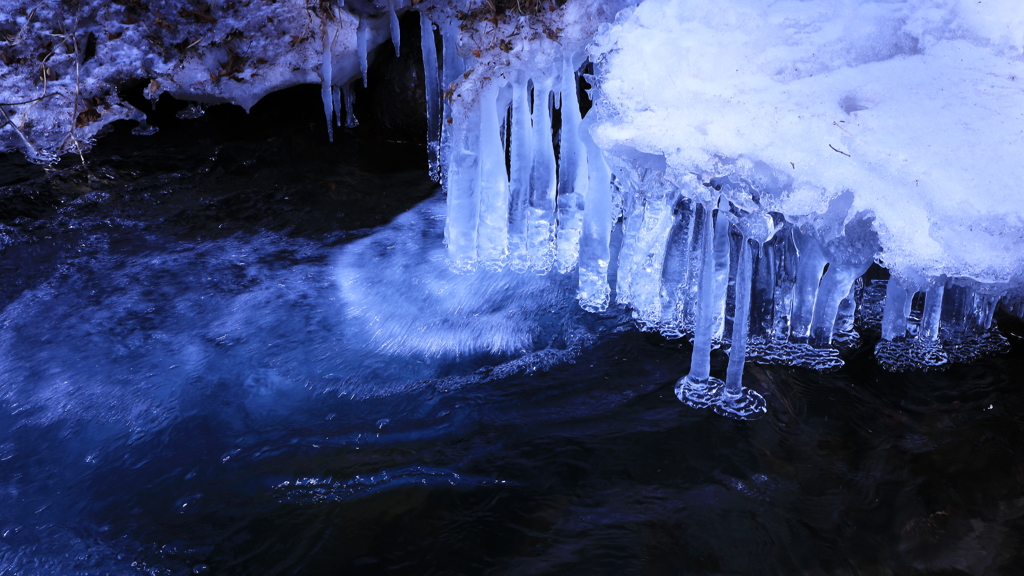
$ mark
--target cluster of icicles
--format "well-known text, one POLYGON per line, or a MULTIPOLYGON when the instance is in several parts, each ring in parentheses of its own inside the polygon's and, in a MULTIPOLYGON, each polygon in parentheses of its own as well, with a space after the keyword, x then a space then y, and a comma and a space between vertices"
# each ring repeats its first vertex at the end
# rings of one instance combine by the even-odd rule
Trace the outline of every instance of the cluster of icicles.
POLYGON ((594 144, 580 106, 579 63, 567 56, 555 70, 510 71, 458 103, 443 88, 453 87, 469 66, 456 52, 458 29, 454 24, 434 24, 421 14, 421 35, 427 105, 431 175, 446 187, 448 206, 446 238, 452 268, 462 272, 509 267, 517 271, 577 273, 579 305, 590 311, 605 310, 613 300, 629 307, 642 329, 658 331, 670 338, 692 337, 694 349, 689 374, 679 380, 675 393, 686 403, 736 418, 756 418, 766 411, 764 398, 741 385, 745 361, 794 365, 828 371, 842 365, 838 349, 858 342, 854 326, 882 333, 875 353, 881 365, 891 370, 934 367, 1005 349, 1007 342, 991 326, 998 298, 944 277, 933 279, 922 289, 864 277, 879 249, 868 219, 853 219, 838 236, 826 239, 813 228, 803 230, 774 213, 744 211, 727 200, 728 181, 688 190, 664 181, 656 168, 644 167, 644 162, 608 155, 594 144), (712 352, 718 348, 729 354, 724 381, 712 376, 712 352))

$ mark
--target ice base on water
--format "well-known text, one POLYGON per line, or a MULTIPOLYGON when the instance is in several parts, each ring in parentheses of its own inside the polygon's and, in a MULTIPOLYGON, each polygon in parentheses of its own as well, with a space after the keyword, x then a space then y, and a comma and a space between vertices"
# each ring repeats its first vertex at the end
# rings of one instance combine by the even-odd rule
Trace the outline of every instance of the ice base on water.
POLYGON ((765 401, 742 386, 743 362, 781 363, 828 371, 842 365, 840 350, 859 343, 858 329, 880 334, 875 357, 889 370, 928 369, 1007 349, 992 320, 1001 300, 1011 309, 1024 282, 1021 167, 1004 153, 1023 144, 1021 38, 1018 12, 1000 2, 989 13, 967 3, 785 2, 762 8, 740 0, 722 3, 648 0, 611 3, 584 24, 572 10, 597 10, 590 2, 571 3, 552 13, 506 25, 497 21, 459 27, 440 16, 436 36, 443 59, 424 49, 426 75, 443 103, 428 109, 436 172, 448 195, 447 245, 451 268, 460 271, 508 268, 536 273, 577 271, 579 304, 586 310, 601 311, 614 302, 629 306, 639 327, 695 343, 691 371, 676 387, 680 399, 739 417, 757 416, 765 401), (712 377, 710 357, 716 348, 730 354, 724 381, 712 377), (487 36, 510 38, 497 47, 480 42, 487 36), (891 274, 877 273, 864 277, 874 263, 891 274), (545 29, 560 30, 555 43, 545 29))

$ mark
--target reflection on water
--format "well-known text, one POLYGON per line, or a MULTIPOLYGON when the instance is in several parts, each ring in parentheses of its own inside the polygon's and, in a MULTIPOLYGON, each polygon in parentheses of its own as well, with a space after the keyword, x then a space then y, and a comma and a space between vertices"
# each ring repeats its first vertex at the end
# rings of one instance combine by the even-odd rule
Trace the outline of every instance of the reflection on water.
POLYGON ((1013 352, 943 372, 890 374, 874 365, 870 344, 850 352, 844 370, 825 375, 804 370, 751 366, 746 383, 769 399, 769 414, 755 422, 741 422, 690 409, 674 399, 673 384, 689 365, 689 346, 636 331, 621 312, 585 315, 569 300, 571 277, 501 274, 458 277, 444 268, 439 201, 416 158, 391 164, 351 141, 326 147, 302 124, 296 129, 211 137, 164 132, 150 140, 115 137, 98 149, 87 169, 70 165, 47 175, 7 157, 0 163, 0 574, 1001 574, 1017 574, 1024 563, 1024 403, 1020 325, 1007 325, 1013 352))

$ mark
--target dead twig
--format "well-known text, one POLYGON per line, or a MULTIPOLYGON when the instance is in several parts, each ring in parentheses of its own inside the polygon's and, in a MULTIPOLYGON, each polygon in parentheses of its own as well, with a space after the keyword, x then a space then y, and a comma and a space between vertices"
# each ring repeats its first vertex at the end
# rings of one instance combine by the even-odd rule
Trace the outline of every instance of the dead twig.
POLYGON ((829 147, 834 151, 848 157, 852 157, 847 153, 842 151, 829 144, 829 147))

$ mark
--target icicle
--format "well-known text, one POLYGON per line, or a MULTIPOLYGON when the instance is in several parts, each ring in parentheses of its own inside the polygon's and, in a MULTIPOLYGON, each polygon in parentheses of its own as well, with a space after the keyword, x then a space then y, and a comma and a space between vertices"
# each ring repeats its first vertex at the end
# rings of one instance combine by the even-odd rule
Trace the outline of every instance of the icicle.
POLYGON ((714 246, 714 280, 713 297, 711 301, 712 313, 713 339, 720 339, 724 336, 725 322, 725 314, 730 266, 730 246, 731 242, 729 229, 728 208, 728 200, 722 199, 719 204, 716 218, 714 246))
MULTIPOLYGON (((715 273, 713 265, 715 257, 715 226, 710 205, 698 205, 695 235, 697 239, 695 252, 699 252, 701 261, 697 292, 696 316, 690 372, 676 383, 675 392, 680 400, 695 408, 707 407, 722 384, 720 380, 710 377, 710 358, 713 334, 716 328, 713 324, 715 315, 713 309, 715 273)), ((719 225, 725 225, 725 219, 719 219, 719 225)))
POLYGON ((797 282, 799 257, 795 241, 793 228, 787 225, 787 232, 779 237, 775 252, 777 263, 775 275, 774 304, 772 327, 772 339, 778 341, 785 341, 789 339, 794 305, 794 288, 797 282))
MULTIPOLYGON (((479 124, 479 164, 480 168, 479 185, 480 206, 478 211, 479 219, 477 230, 478 253, 480 261, 490 269, 499 269, 504 265, 507 254, 509 198, 509 185, 506 174, 504 149, 500 134, 500 125, 497 101, 498 89, 495 83, 490 83, 479 96, 480 119, 479 124)), ((499 108, 504 111, 507 105, 503 105, 499 108)))
POLYGON ((870 264, 870 261, 860 264, 854 264, 830 263, 829 268, 820 281, 814 305, 810 344, 817 348, 825 348, 831 344, 835 322, 841 301, 849 294, 854 282, 865 272, 870 264))
POLYGON ((895 278, 890 278, 887 284, 882 324, 882 339, 889 341, 905 337, 907 330, 907 319, 910 312, 911 300, 906 289, 899 285, 895 278))
POLYGON ((684 197, 678 199, 672 211, 673 223, 666 243, 665 262, 662 275, 662 305, 661 332, 669 337, 682 337, 692 326, 692 302, 696 299, 693 291, 698 284, 691 265, 693 259, 692 252, 693 235, 696 224, 694 218, 695 214, 690 200, 684 197))
POLYGON ((530 260, 529 245, 530 183, 533 164, 532 127, 529 106, 529 92, 526 78, 514 80, 512 86, 510 152, 510 184, 509 239, 510 265, 513 270, 520 272, 527 270, 530 260))
POLYGON ((321 76, 322 80, 321 93, 327 124, 328 133, 330 142, 333 142, 334 106, 333 91, 332 87, 333 79, 333 61, 331 48, 332 44, 329 31, 324 22, 323 29, 322 40, 323 44, 322 49, 322 53, 321 76))
POLYGON ((449 139, 448 168, 446 181, 448 214, 446 222, 445 237, 451 266, 455 271, 466 272, 474 270, 477 264, 477 226, 479 218, 480 201, 479 192, 480 160, 478 156, 480 137, 479 103, 476 108, 451 126, 449 139))
POLYGON ((744 238, 740 249, 736 279, 734 318, 726 380, 720 399, 714 405, 715 412, 725 416, 747 420, 758 418, 766 411, 766 402, 760 394, 741 385, 746 355, 746 347, 748 332, 752 277, 752 267, 751 240, 744 238))
POLYGON ((778 273, 776 258, 776 242, 770 242, 761 246, 759 256, 755 260, 751 310, 752 315, 751 330, 752 335, 762 340, 770 340, 772 332, 773 313, 775 308, 774 295, 776 278, 778 273))
MULTIPOLYGON (((457 80, 461 77, 465 70, 465 63, 457 54, 457 46, 459 31, 457 27, 450 24, 440 25, 442 40, 443 67, 441 71, 442 79, 440 90, 444 95, 441 100, 442 112, 440 119, 441 131, 441 139, 439 149, 439 166, 448 167, 449 163, 448 158, 451 151, 451 135, 454 126, 453 107, 454 92, 457 80)), ((446 185, 447 172, 439 171, 441 183, 446 185)))
POLYGON ((662 280, 666 257, 667 242, 673 222, 673 208, 678 194, 674 190, 663 195, 655 192, 645 198, 632 193, 634 207, 630 215, 624 218, 624 242, 619 254, 619 262, 615 296, 619 302, 631 304, 635 317, 643 329, 657 329, 662 317, 662 280))
POLYGON ((995 311, 998 305, 999 300, 999 296, 983 295, 974 293, 975 303, 975 322, 974 327, 976 331, 986 331, 991 329, 995 311))
POLYGON ((742 385, 742 376, 746 353, 746 343, 748 331, 749 309, 752 282, 750 241, 743 238, 739 256, 736 283, 734 318, 726 380, 726 395, 738 395, 742 385))
POLYGON ((575 269, 579 258, 579 244, 582 231, 583 213, 588 180, 586 150, 580 136, 581 117, 575 72, 570 58, 566 58, 563 64, 561 80, 561 120, 557 199, 558 227, 556 238, 557 264, 559 272, 566 273, 575 269))
POLYGON ((609 303, 610 291, 608 280, 608 269, 610 262, 610 243, 612 227, 612 206, 611 173, 601 150, 590 136, 589 129, 594 120, 589 119, 581 123, 579 134, 586 144, 588 161, 589 183, 587 192, 580 245, 579 276, 579 289, 578 296, 581 307, 588 311, 604 311, 609 303))
POLYGON ((817 241, 807 235, 796 233, 795 239, 799 255, 798 267, 796 279, 790 337, 793 342, 803 342, 809 338, 813 319, 813 313, 819 285, 824 268, 827 262, 817 241))
POLYGON ((858 288, 862 286, 862 283, 858 277, 853 283, 846 297, 840 302, 833 332, 833 337, 835 340, 839 336, 843 337, 844 347, 849 345, 849 338, 857 336, 855 329, 855 317, 857 306, 857 298, 858 288))
POLYGON ((441 90, 439 86, 439 77, 440 71, 438 67, 437 52, 433 25, 424 13, 420 11, 421 48, 423 60, 424 78, 424 85, 427 119, 427 144, 429 169, 431 178, 435 181, 440 181, 439 151, 441 126, 440 118, 441 90))
POLYGON ((555 259, 556 201, 556 170, 551 117, 551 79, 545 78, 534 82, 531 145, 533 159, 530 180, 530 193, 528 227, 528 248, 532 268, 535 272, 544 273, 551 269, 555 259))
POLYGON ((618 257, 616 280, 616 302, 633 306, 635 318, 639 307, 639 297, 634 282, 639 283, 643 281, 635 276, 643 273, 638 269, 645 238, 641 236, 644 226, 645 203, 643 197, 632 188, 625 193, 622 227, 623 239, 618 257))
POLYGON ((364 89, 368 86, 367 73, 368 75, 368 49, 367 45, 368 41, 369 26, 365 17, 359 17, 357 32, 357 51, 360 69, 362 76, 364 89))
MULTIPOLYGON (((351 84, 346 84, 341 87, 341 93, 344 101, 344 105, 346 114, 345 127, 350 128, 356 128, 359 124, 354 112, 354 104, 355 96, 351 84)), ((340 117, 340 109, 339 111, 339 119, 340 117)))
POLYGON ((920 330, 918 334, 918 339, 924 341, 934 341, 938 338, 939 332, 943 296, 945 288, 945 277, 940 277, 935 286, 933 286, 926 292, 924 308, 922 315, 920 330))
POLYGON ((391 39, 395 50, 396 57, 400 57, 400 42, 401 40, 399 23, 394 6, 395 0, 387 0, 387 6, 389 14, 391 39))
POLYGON ((342 109, 341 94, 341 87, 336 85, 332 87, 333 113, 335 126, 341 127, 342 123, 341 114, 342 109))

